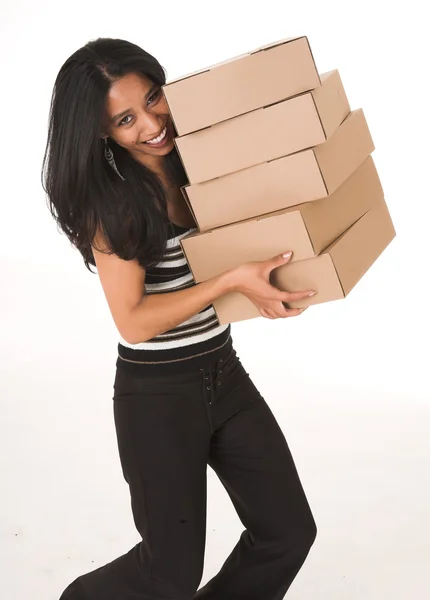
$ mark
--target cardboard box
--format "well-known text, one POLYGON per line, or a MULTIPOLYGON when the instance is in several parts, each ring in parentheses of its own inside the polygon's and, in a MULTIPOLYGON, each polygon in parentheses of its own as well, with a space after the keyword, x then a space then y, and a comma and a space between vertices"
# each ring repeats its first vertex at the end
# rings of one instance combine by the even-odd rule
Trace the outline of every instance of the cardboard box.
MULTIPOLYGON (((341 299, 346 297, 394 238, 396 233, 386 203, 381 200, 317 257, 285 265, 273 271, 272 283, 280 289, 291 291, 300 291, 314 288, 318 294, 305 300, 290 304, 291 307, 303 307, 341 299)), ((220 323, 225 324, 260 317, 259 311, 247 297, 239 293, 230 293, 216 300, 213 305, 220 323)))
POLYGON ((374 145, 362 108, 350 113, 329 140, 313 148, 251 167, 216 179, 182 188, 183 193, 200 231, 204 231, 310 201, 325 197, 334 192, 364 161, 374 151, 374 145))
POLYGON ((320 86, 320 80, 307 37, 299 37, 280 41, 260 48, 254 51, 183 77, 170 81, 162 88, 178 135, 184 135, 256 109, 313 89, 320 86))
POLYGON ((325 142, 335 131, 351 110, 338 71, 334 70, 321 76, 321 86, 314 90, 214 125, 208 128, 183 136, 175 138, 175 143, 185 169, 190 184, 199 183, 309 148, 325 142))
POLYGON ((208 231, 189 234, 180 241, 194 278, 196 282, 201 282, 249 261, 258 261, 265 260, 289 250, 293 251, 292 261, 300 261, 317 255, 356 221, 373 205, 385 196, 371 155, 332 195, 325 198, 208 231))

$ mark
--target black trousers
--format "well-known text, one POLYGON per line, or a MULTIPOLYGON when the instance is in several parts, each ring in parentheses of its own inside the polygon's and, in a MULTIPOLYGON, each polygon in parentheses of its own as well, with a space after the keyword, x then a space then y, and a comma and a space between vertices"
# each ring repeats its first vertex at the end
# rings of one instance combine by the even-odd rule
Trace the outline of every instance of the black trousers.
POLYGON ((286 440, 270 409, 245 370, 230 341, 216 359, 202 356, 199 364, 167 375, 132 373, 117 368, 114 387, 113 408, 121 463, 125 479, 129 486, 134 523, 143 540, 128 552, 109 563, 75 579, 62 594, 61 600, 281 600, 303 564, 316 537, 316 526, 286 440), (230 497, 244 528, 239 540, 217 575, 199 590, 203 569, 206 534, 207 464, 215 471, 230 497))

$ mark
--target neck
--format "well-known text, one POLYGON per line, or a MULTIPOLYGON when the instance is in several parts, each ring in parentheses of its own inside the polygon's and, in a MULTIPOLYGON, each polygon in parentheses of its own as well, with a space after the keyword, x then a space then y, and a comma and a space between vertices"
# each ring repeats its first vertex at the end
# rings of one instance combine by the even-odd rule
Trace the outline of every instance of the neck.
POLYGON ((152 171, 157 175, 164 181, 168 179, 165 167, 164 158, 163 156, 155 156, 143 155, 140 153, 136 153, 134 156, 135 159, 146 167, 152 171))

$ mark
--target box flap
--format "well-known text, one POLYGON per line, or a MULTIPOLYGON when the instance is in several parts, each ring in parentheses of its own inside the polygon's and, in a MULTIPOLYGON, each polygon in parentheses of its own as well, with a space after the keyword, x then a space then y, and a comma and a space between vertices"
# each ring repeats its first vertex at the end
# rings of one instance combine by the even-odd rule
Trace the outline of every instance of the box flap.
POLYGON ((349 293, 394 238, 396 234, 388 208, 383 198, 377 205, 372 208, 343 234, 340 238, 333 243, 326 251, 330 253, 344 291, 345 295, 349 293))
POLYGON ((362 109, 358 109, 351 112, 341 124, 328 141, 314 148, 314 153, 324 177, 326 187, 329 194, 333 192, 345 178, 345 174, 353 173, 374 150, 374 144, 362 109))
POLYGON ((337 69, 324 73, 320 77, 322 85, 310 92, 313 98, 318 111, 327 140, 331 137, 350 112, 350 105, 338 70, 337 69))
POLYGON ((296 36, 273 42, 255 49, 214 64, 196 71, 187 74, 168 81, 163 87, 167 87, 175 83, 203 73, 207 72, 224 65, 246 57, 290 42, 295 41, 304 37, 308 40, 306 36, 296 36))
POLYGON ((308 41, 308 40, 307 36, 296 36, 294 37, 290 37, 264 45, 250 52, 250 54, 255 54, 259 52, 263 51, 294 41, 304 38, 308 41))
MULTIPOLYGON (((382 186, 373 160, 370 155, 359 168, 337 189, 330 196, 304 204, 298 207, 302 214, 310 236, 314 243, 314 251, 318 254, 369 210, 373 206, 377 204, 384 196, 382 186)), ((294 211, 294 207, 287 210, 294 211)))

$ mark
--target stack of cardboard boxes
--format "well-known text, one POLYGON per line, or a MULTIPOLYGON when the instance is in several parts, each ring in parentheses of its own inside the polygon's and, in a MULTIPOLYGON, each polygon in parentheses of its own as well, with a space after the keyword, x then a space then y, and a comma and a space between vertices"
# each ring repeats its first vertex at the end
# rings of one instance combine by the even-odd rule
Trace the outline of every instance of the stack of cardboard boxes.
MULTIPOLYGON (((278 42, 211 68, 166 84, 163 89, 178 136, 175 143, 190 182, 182 191, 198 226, 198 231, 182 239, 181 244, 196 282, 200 282, 249 261, 262 261, 289 250, 293 251, 292 261, 272 272, 271 282, 278 288, 288 291, 316 289, 317 295, 289 306, 307 306, 345 297, 393 239, 395 233, 379 178, 371 155, 374 146, 362 109, 351 110, 338 70, 319 75, 306 36, 278 42)), ((259 311, 249 299, 238 293, 230 293, 216 300, 214 307, 221 324, 259 317, 259 311)))

